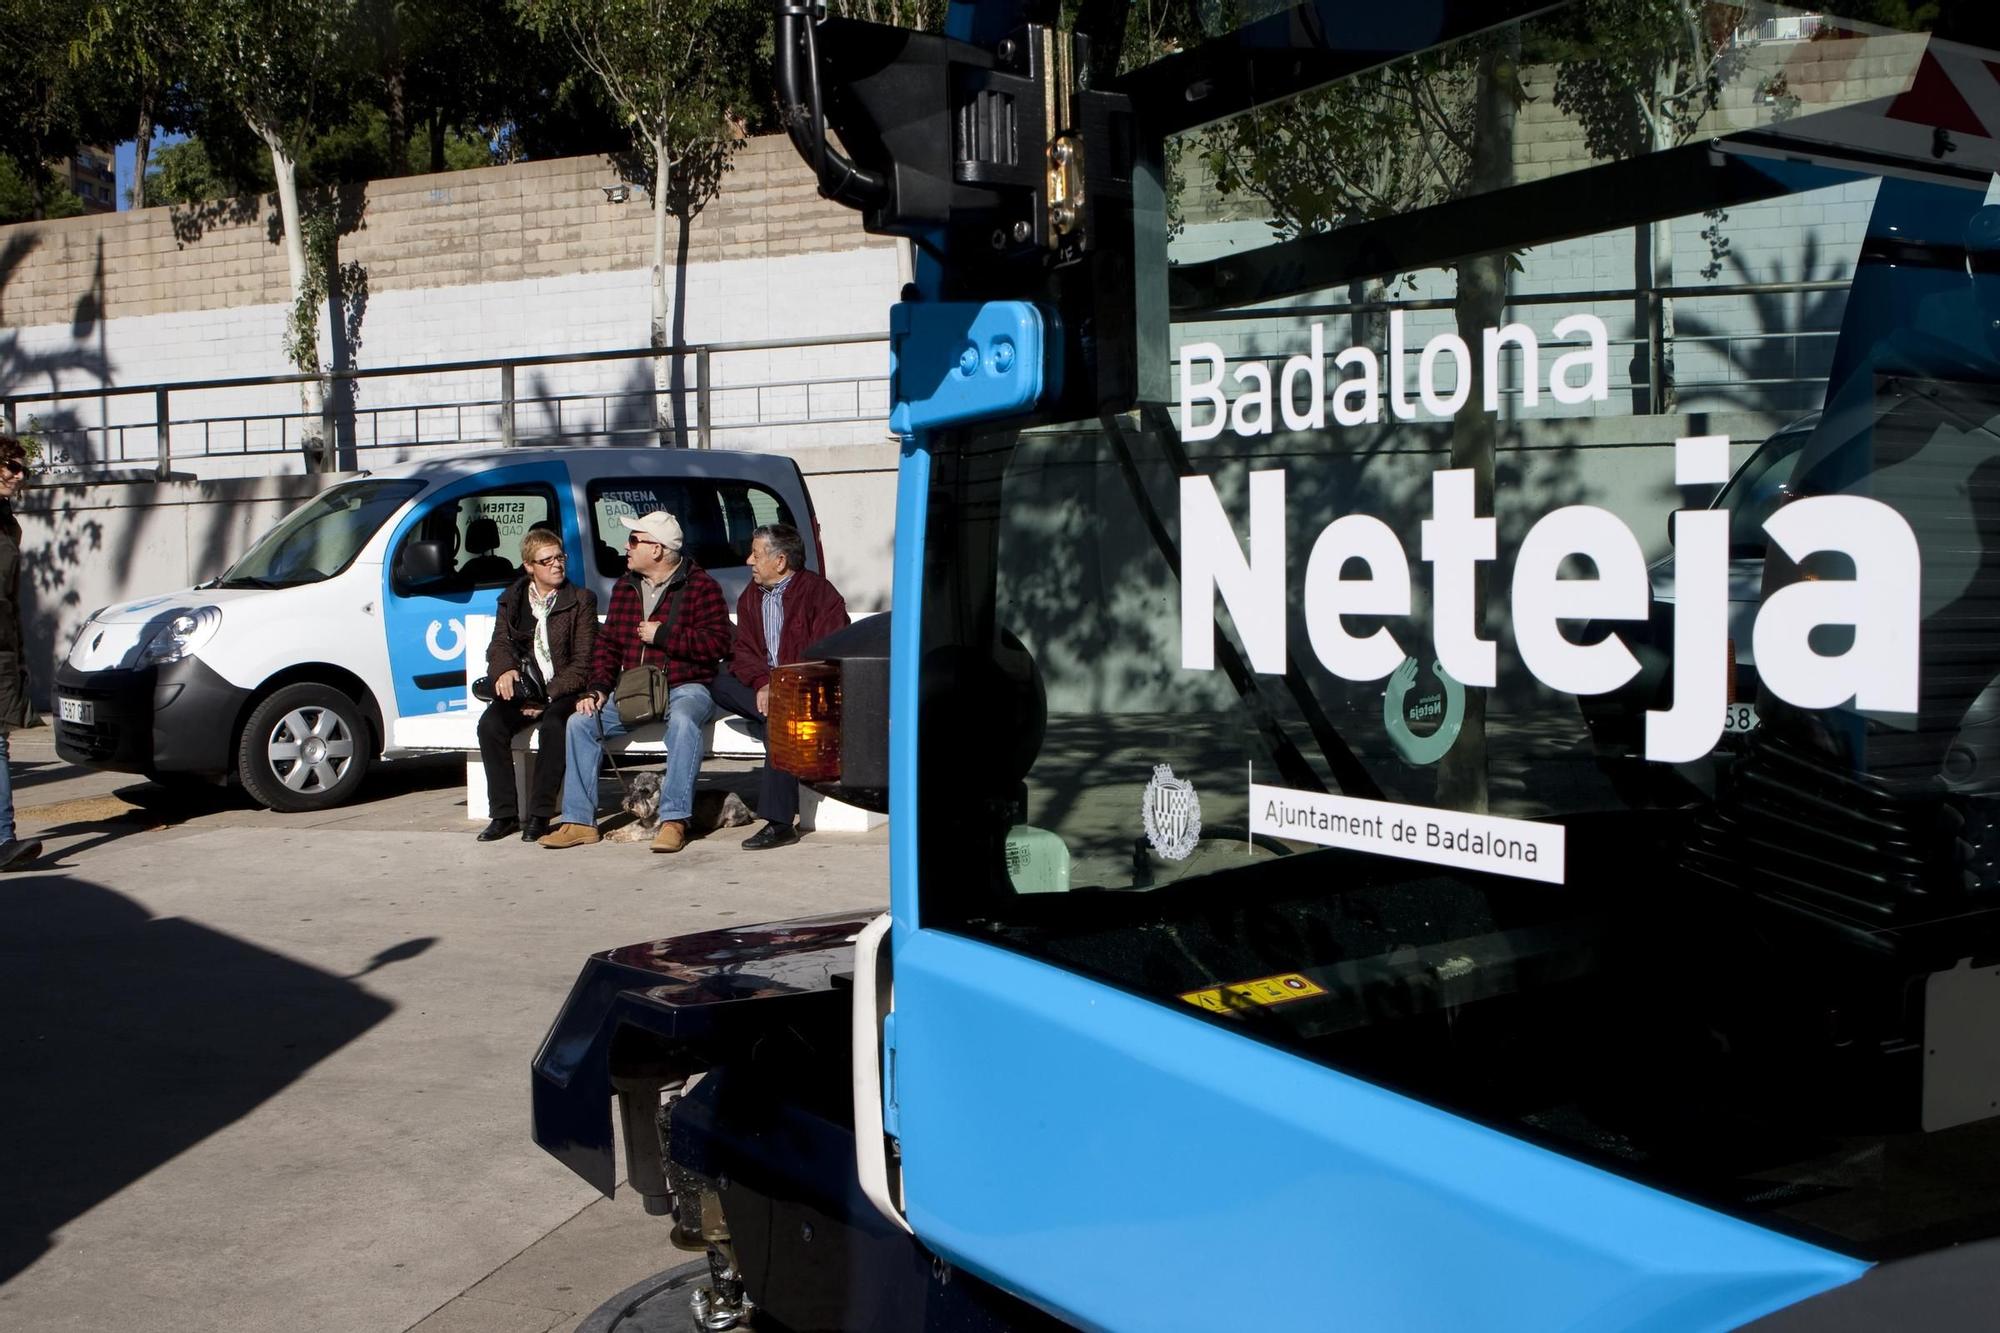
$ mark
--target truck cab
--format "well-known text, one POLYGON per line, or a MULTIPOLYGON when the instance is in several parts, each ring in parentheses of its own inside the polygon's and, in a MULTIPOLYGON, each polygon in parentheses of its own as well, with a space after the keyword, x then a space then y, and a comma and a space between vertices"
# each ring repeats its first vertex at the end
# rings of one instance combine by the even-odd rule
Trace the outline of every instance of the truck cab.
POLYGON ((779 84, 824 191, 919 245, 918 281, 895 312, 895 428, 903 432, 893 622, 829 639, 774 692, 774 730, 812 728, 814 782, 884 791, 892 833, 888 909, 633 946, 590 959, 531 1070, 536 1141, 609 1192, 616 1105, 631 1179, 673 1243, 708 1255, 700 1317, 777 1328, 1798 1328, 1817 1320, 1972 1329, 1994 1309, 2000 1164, 2000 882, 1989 737, 2000 644, 1989 632, 2000 441, 2000 62, 1972 5, 1909 31, 1696 3, 1668 34, 1607 22, 1605 6, 1318 5, 1207 17, 1148 51, 1112 6, 1082 5, 1070 32, 1046 6, 954 5, 943 37, 782 12, 779 84), (1743 596, 1727 483, 1756 446, 1805 413, 1782 500, 1757 514, 1758 594, 1743 596), (1630 756, 1685 780, 1632 786, 1607 775, 1587 711, 1622 698, 1630 756), (1749 634, 1757 727, 1732 726, 1731 638, 1749 634), (1671 658, 1671 689, 1634 691, 1643 647, 1671 658))

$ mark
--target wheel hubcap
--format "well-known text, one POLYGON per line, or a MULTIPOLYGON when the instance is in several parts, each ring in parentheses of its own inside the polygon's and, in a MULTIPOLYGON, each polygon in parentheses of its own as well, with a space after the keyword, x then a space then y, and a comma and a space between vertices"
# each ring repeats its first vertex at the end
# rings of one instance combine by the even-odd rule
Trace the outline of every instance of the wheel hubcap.
POLYGON ((302 793, 321 794, 336 785, 350 769, 355 757, 354 741, 344 720, 332 710, 308 706, 289 711, 274 725, 267 744, 267 754, 273 773, 290 789, 302 793))

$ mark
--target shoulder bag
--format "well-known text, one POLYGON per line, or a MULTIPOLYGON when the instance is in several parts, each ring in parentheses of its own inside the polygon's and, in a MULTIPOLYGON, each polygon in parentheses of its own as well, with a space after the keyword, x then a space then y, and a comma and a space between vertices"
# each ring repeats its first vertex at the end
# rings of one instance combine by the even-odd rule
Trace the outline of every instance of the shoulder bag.
MULTIPOLYGON (((647 645, 641 643, 640 664, 622 671, 615 685, 612 700, 622 722, 629 728, 658 721, 668 714, 671 687, 667 671, 663 667, 645 664, 644 658, 647 645)), ((665 660, 667 651, 666 647, 686 584, 685 580, 668 594, 668 607, 655 639, 665 660)))

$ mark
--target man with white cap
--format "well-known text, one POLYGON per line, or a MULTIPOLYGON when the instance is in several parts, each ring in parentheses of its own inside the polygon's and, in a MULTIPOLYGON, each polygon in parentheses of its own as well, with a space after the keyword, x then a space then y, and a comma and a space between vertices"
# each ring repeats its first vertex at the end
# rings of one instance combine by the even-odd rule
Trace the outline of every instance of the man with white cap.
POLYGON ((628 571, 614 586, 604 625, 597 635, 587 685, 566 728, 567 761, 560 824, 538 841, 546 848, 561 849, 597 842, 597 782, 604 741, 630 730, 611 695, 620 675, 629 668, 648 664, 665 670, 670 688, 666 735, 668 754, 662 778, 655 852, 678 852, 687 842, 694 787, 703 750, 703 730, 715 711, 708 687, 730 645, 731 630, 720 586, 684 551, 681 526, 672 514, 657 511, 620 520, 629 531, 626 552, 628 571))

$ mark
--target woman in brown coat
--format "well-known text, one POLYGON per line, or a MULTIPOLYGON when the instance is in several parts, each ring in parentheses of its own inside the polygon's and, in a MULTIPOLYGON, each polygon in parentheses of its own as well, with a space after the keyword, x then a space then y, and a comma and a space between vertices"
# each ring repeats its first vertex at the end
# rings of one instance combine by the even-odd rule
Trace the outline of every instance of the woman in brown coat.
POLYGON ((598 626, 594 594, 567 580, 566 557, 559 537, 546 528, 534 528, 522 539, 523 574, 502 593, 486 661, 494 696, 477 725, 492 818, 477 840, 493 842, 519 830, 525 842, 547 833, 559 801, 564 774, 565 726, 585 683, 598 626), (518 806, 511 745, 516 732, 532 724, 539 736, 530 805, 524 821, 518 806), (523 672, 538 677, 544 688, 538 691, 523 672))
POLYGON ((41 841, 17 837, 9 764, 10 732, 31 722, 31 707, 23 665, 23 634, 18 593, 22 529, 11 508, 11 501, 26 484, 30 473, 25 450, 16 438, 0 433, 0 869, 19 869, 41 855, 41 841))

